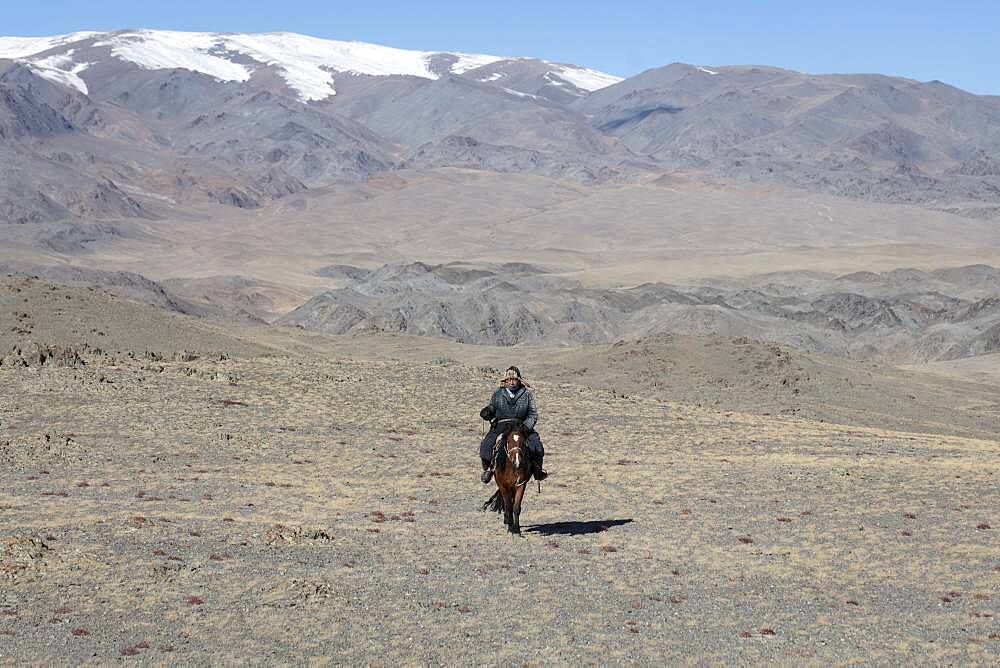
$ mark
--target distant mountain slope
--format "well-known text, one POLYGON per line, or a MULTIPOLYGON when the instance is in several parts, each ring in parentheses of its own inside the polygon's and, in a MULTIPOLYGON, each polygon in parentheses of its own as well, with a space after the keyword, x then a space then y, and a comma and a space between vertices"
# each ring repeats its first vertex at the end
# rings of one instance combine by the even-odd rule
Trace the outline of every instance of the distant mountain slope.
POLYGON ((590 115, 595 127, 621 139, 631 150, 674 166, 692 166, 739 178, 776 181, 825 190, 851 197, 939 206, 946 200, 964 205, 979 201, 995 202, 1000 196, 1000 170, 993 164, 1000 149, 1000 97, 973 95, 937 81, 926 83, 880 75, 811 75, 769 67, 703 67, 675 64, 646 72, 577 100, 572 106, 590 115))
POLYGON ((1000 217, 1000 97, 976 96, 938 82, 923 83, 884 75, 810 75, 772 67, 669 65, 625 79, 583 67, 534 58, 408 50, 287 33, 192 33, 146 29, 30 38, 0 36, 0 152, 6 159, 0 188, 0 217, 9 222, 86 222, 190 215, 190 209, 212 205, 258 210, 300 193, 366 180, 378 173, 448 167, 543 176, 589 184, 649 179, 667 172, 684 172, 699 180, 772 182, 856 199, 915 204, 984 220, 1000 217))

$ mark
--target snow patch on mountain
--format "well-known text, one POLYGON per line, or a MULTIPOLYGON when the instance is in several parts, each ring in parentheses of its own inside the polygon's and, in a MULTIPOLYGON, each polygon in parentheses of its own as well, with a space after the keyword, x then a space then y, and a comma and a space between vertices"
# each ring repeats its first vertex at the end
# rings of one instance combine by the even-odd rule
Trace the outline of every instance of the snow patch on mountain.
MULTIPOLYGON (((83 32, 40 38, 0 37, 0 57, 25 61, 43 76, 86 92, 86 82, 79 76, 90 64, 72 61, 73 50, 39 58, 32 58, 51 50, 90 39, 89 47, 109 48, 114 57, 150 70, 185 69, 205 74, 221 81, 247 81, 256 69, 254 63, 274 68, 303 101, 320 100, 336 94, 334 73, 349 73, 376 76, 397 75, 436 79, 440 76, 431 69, 431 62, 439 56, 450 56, 449 73, 458 74, 506 60, 528 60, 480 54, 407 50, 360 42, 331 40, 284 32, 247 34, 186 32, 158 30, 131 30, 107 33, 83 32)), ((592 91, 619 82, 621 78, 581 67, 546 62, 555 76, 583 90, 592 91)))
POLYGON ((0 37, 0 58, 11 59, 21 59, 50 50, 54 48, 101 35, 102 33, 87 31, 82 31, 62 35, 39 37, 0 37))
POLYGON ((112 36, 95 43, 94 47, 111 47, 112 55, 150 70, 182 68, 206 74, 222 81, 247 81, 252 73, 247 67, 229 60, 221 53, 211 53, 219 44, 219 36, 209 33, 141 30, 112 36))
POLYGON ((515 60, 496 56, 479 54, 453 53, 451 55, 457 56, 458 60, 450 66, 450 71, 455 74, 461 74, 467 71, 495 63, 504 60, 515 60))
POLYGON ((323 99, 335 94, 331 72, 345 72, 377 76, 406 75, 432 79, 439 78, 429 68, 428 59, 432 54, 428 52, 412 51, 359 42, 346 42, 322 39, 291 33, 268 33, 219 36, 218 41, 225 49, 246 55, 255 60, 278 68, 288 85, 299 92, 301 98, 306 101, 323 99))
POLYGON ((554 63, 547 63, 553 67, 553 73, 580 89, 592 92, 620 82, 623 78, 594 70, 571 65, 566 65, 554 63))
POLYGON ((71 49, 65 53, 52 55, 42 58, 28 61, 29 66, 42 77, 53 82, 74 88, 84 94, 89 93, 87 85, 78 74, 89 67, 91 63, 79 63, 74 61, 73 56, 74 50, 71 49))

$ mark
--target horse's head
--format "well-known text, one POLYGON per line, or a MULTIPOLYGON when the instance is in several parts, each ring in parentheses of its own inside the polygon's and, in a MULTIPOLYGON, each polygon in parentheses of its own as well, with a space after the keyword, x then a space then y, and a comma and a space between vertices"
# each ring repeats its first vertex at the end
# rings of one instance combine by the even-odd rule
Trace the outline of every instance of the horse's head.
POLYGON ((511 419, 504 422, 504 431, 502 437, 507 457, 515 469, 519 469, 528 464, 526 445, 527 435, 527 431, 522 420, 511 419))

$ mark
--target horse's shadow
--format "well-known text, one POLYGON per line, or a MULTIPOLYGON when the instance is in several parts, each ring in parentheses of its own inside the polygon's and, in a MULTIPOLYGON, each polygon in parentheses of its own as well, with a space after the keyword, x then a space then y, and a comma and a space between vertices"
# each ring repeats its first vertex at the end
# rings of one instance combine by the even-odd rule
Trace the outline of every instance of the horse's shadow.
POLYGON ((582 535, 603 532, 610 528, 627 524, 633 522, 632 518, 618 519, 587 521, 576 521, 558 522, 534 525, 523 529, 527 533, 536 533, 544 536, 561 535, 582 535))

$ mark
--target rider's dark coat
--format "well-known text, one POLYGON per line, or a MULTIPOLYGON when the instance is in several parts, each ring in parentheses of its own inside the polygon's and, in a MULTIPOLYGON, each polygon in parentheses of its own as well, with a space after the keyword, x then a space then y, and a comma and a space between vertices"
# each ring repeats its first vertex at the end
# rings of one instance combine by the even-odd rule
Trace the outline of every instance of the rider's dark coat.
POLYGON ((498 388, 491 397, 490 404, 494 408, 496 420, 511 419, 518 419, 522 421, 527 431, 533 431, 538 418, 537 408, 533 394, 527 387, 521 384, 512 398, 505 387, 498 388))
POLYGON ((492 450, 497 438, 503 431, 503 424, 498 420, 509 419, 518 419, 522 421, 528 433, 526 444, 530 450, 539 454, 544 452, 540 438, 535 430, 538 414, 534 397, 531 391, 522 384, 512 398, 505 387, 498 388, 492 395, 490 402, 495 414, 494 425, 481 442, 480 451, 480 457, 487 460, 492 458, 492 450))

